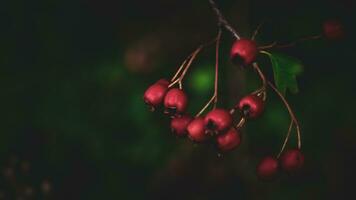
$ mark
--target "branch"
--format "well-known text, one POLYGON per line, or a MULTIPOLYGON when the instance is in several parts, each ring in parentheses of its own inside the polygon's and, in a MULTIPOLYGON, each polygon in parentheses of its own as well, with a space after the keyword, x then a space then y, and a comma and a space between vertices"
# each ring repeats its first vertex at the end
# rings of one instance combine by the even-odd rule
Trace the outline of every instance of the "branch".
POLYGON ((221 25, 225 27, 228 31, 232 33, 234 37, 238 40, 241 38, 237 32, 228 22, 222 14, 220 10, 218 8, 214 0, 209 0, 210 5, 211 5, 213 10, 217 16, 218 20, 218 25, 221 26, 221 25))
POLYGON ((288 43, 282 44, 280 44, 276 41, 268 45, 262 46, 258 48, 261 50, 262 50, 274 48, 285 48, 292 47, 296 45, 301 42, 312 40, 316 40, 321 38, 323 36, 319 35, 314 35, 316 36, 310 36, 298 39, 294 41, 288 43))

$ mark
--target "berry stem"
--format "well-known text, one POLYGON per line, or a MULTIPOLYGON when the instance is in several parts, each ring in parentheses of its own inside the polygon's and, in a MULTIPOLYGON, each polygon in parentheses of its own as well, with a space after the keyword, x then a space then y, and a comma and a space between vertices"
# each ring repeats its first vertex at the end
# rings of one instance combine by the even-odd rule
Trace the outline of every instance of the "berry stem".
POLYGON ((236 126, 236 129, 238 129, 242 128, 246 121, 247 120, 243 117, 242 117, 239 122, 236 126))
POLYGON ((256 61, 254 64, 253 62, 253 66, 256 71, 258 74, 262 82, 262 87, 258 90, 254 92, 254 93, 258 95, 261 94, 263 95, 263 101, 265 101, 267 97, 266 93, 267 81, 266 77, 265 76, 257 63, 256 61))
POLYGON ((181 82, 185 76, 192 63, 195 59, 199 52, 203 49, 203 45, 199 46, 198 48, 193 54, 191 58, 187 64, 186 68, 183 71, 180 77, 179 78, 179 82, 181 82))
POLYGON ((321 35, 313 35, 315 36, 310 36, 304 37, 288 43, 284 44, 280 44, 276 41, 268 45, 257 47, 261 50, 264 50, 274 48, 286 48, 295 46, 298 43, 311 40, 316 40, 321 38, 323 36, 321 35))
POLYGON ((174 81, 170 83, 169 88, 178 83, 181 90, 182 86, 182 80, 184 77, 187 71, 191 65, 193 61, 199 52, 202 50, 203 46, 202 45, 198 47, 183 63, 184 64, 187 62, 187 64, 185 65, 182 65, 178 70, 176 74, 173 78, 173 79, 176 78, 175 80, 174 81), (183 67, 184 69, 180 76, 177 79, 178 74, 182 71, 183 67))
POLYGON ((216 95, 213 95, 211 98, 206 104, 195 116, 195 117, 199 117, 209 106, 216 98, 216 95))
POLYGON ((234 37, 238 40, 240 39, 240 37, 236 30, 232 27, 222 14, 221 12, 214 1, 215 0, 209 0, 209 2, 218 19, 218 23, 219 27, 221 25, 225 27, 225 29, 232 33, 234 37))
POLYGON ((172 82, 177 78, 179 74, 183 69, 188 61, 191 57, 193 53, 191 54, 186 58, 177 71, 173 77, 172 76, 171 82, 172 82))
POLYGON ((277 158, 279 158, 283 152, 285 148, 287 143, 288 143, 290 136, 292 128, 294 124, 294 122, 295 121, 291 120, 288 131, 282 146, 280 151, 277 156, 277 158))
POLYGON ((258 33, 260 29, 264 23, 264 21, 262 21, 257 27, 253 34, 251 38, 251 40, 254 40, 258 34, 258 33))
POLYGON ((182 89, 182 81, 186 74, 192 63, 203 48, 212 44, 216 41, 218 37, 216 37, 211 41, 207 43, 200 45, 193 53, 188 56, 179 68, 171 80, 171 82, 169 86, 168 87, 170 88, 176 84, 178 83, 179 84, 179 88, 182 89))
POLYGON ((216 108, 216 106, 218 99, 218 84, 219 66, 219 53, 220 43, 222 31, 219 27, 219 29, 218 34, 216 38, 216 55, 215 72, 214 90, 214 93, 210 100, 206 103, 206 104, 196 115, 196 117, 198 117, 209 107, 211 103, 214 103, 214 108, 216 108))
POLYGON ((296 119, 295 115, 286 99, 284 97, 273 84, 269 81, 268 80, 268 85, 272 88, 281 99, 285 105, 290 115, 290 116, 294 122, 295 126, 296 126, 297 134, 298 145, 298 149, 301 149, 301 136, 299 124, 297 118, 296 119))
POLYGON ((214 90, 214 94, 215 98, 214 103, 214 108, 215 108, 218 101, 218 85, 219 69, 219 55, 220 43, 222 31, 220 27, 219 29, 216 41, 216 58, 215 69, 215 73, 214 90))

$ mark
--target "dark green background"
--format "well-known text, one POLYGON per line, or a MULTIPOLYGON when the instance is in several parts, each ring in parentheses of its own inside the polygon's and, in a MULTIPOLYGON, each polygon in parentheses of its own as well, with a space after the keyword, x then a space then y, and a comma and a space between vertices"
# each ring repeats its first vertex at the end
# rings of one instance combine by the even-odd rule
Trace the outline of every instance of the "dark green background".
MULTIPOLYGON (((259 44, 268 44, 273 41, 290 41, 304 36, 320 34, 322 22, 328 19, 338 19, 344 23, 346 35, 343 41, 331 42, 324 39, 299 44, 293 48, 279 50, 288 55, 299 58, 304 64, 304 73, 298 79, 300 91, 297 95, 287 95, 302 126, 303 146, 306 162, 304 170, 298 175, 290 176, 283 174, 275 181, 266 183, 258 180, 254 171, 260 157, 278 152, 289 123, 288 114, 276 96, 271 92, 265 115, 258 120, 249 122, 243 133, 243 145, 237 150, 218 159, 215 149, 208 145, 194 145, 187 140, 175 138, 170 132, 168 119, 159 112, 150 113, 142 101, 143 92, 152 83, 162 77, 170 77, 180 63, 197 45, 213 38, 216 33, 216 20, 206 1, 169 0, 138 1, 89 0, 33 1, 12 0, 0 2, 0 92, 0 168, 12 167, 16 170, 19 163, 26 161, 31 162, 31 172, 25 177, 18 171, 17 178, 34 187, 35 195, 42 196, 39 189, 42 179, 50 180, 52 186, 51 199, 280 199, 334 199, 353 194, 356 162, 355 110, 355 41, 354 36, 355 4, 352 0, 288 1, 277 0, 263 1, 233 0, 217 2, 227 17, 242 35, 248 37, 260 21, 266 21, 258 37, 259 44), (20 160, 14 164, 8 162, 15 157, 20 160)), ((220 94, 221 106, 230 107, 243 95, 258 87, 259 82, 252 70, 242 70, 230 64, 228 54, 232 39, 230 33, 224 31, 222 44, 220 94)), ((211 47, 200 56, 187 77, 185 85, 190 98, 190 112, 196 112, 212 94, 214 53, 211 47)), ((2 174, 0 191, 7 195, 5 199, 13 199, 19 194, 2 174)), ((263 55, 260 59, 264 71, 271 75, 271 66, 263 55)))

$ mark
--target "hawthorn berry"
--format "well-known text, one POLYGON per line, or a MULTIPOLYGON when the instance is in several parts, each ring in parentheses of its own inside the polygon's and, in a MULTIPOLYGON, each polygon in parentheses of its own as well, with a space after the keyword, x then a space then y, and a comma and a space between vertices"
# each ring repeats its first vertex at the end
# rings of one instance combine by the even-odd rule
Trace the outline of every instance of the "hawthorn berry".
POLYGON ((263 158, 259 164, 258 165, 256 171, 257 169, 257 174, 259 178, 265 180, 269 180, 273 179, 276 175, 279 169, 279 164, 277 159, 271 156, 266 156, 268 157, 263 158))
POLYGON ((188 137, 193 141, 198 142, 202 142, 208 139, 208 135, 205 134, 205 130, 204 119, 203 117, 197 117, 191 121, 187 127, 188 137))
POLYGON ((304 156, 299 149, 290 149, 292 150, 288 150, 281 155, 280 161, 282 169, 286 171, 287 172, 291 172, 289 173, 295 172, 299 170, 303 167, 304 163, 304 156))
POLYGON ((345 34, 344 31, 343 25, 337 20, 328 20, 323 23, 323 32, 325 37, 330 40, 339 40, 343 38, 345 34))
POLYGON ((222 109, 214 109, 207 114, 204 119, 204 123, 207 133, 214 134, 216 134, 215 135, 225 131, 231 126, 232 122, 232 117, 228 110, 222 109))
POLYGON ((156 82, 156 83, 164 85, 168 87, 168 86, 170 82, 165 79, 161 79, 156 82))
POLYGON ((262 98, 256 95, 252 94, 242 98, 239 102, 237 106, 242 112, 245 117, 250 118, 256 118, 260 116, 263 112, 264 108, 264 102, 262 98))
POLYGON ((230 57, 233 63, 237 65, 243 65, 245 66, 251 64, 256 58, 258 51, 257 45, 256 44, 253 40, 247 39, 242 39, 235 41, 231 49, 230 53, 230 57))
POLYGON ((188 100, 187 96, 183 90, 177 88, 173 88, 169 90, 165 96, 164 100, 165 112, 167 114, 174 116, 178 115, 184 112, 185 111, 187 106, 188 100))
POLYGON ((144 102, 148 105, 149 105, 152 111, 154 110, 154 108, 161 104, 163 100, 168 89, 169 82, 168 81, 164 79, 161 79, 152 85, 145 91, 144 96, 144 102))
POLYGON ((220 151, 225 152, 230 151, 237 147, 241 142, 241 136, 240 132, 236 129, 232 127, 225 133, 217 136, 216 141, 217 141, 217 145, 220 151))
POLYGON ((172 132, 178 136, 183 136, 187 134, 187 127, 192 120, 192 119, 193 118, 188 115, 182 115, 182 116, 174 118, 171 121, 171 128, 172 132))

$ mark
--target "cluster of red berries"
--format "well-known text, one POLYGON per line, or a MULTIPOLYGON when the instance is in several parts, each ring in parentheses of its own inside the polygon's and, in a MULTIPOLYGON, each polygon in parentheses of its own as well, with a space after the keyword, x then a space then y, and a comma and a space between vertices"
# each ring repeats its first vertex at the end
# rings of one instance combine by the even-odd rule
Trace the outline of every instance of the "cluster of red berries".
MULTIPOLYGON (((163 104, 164 109, 164 113, 171 117, 171 129, 174 134, 180 137, 186 136, 194 142, 200 143, 209 140, 213 140, 220 152, 228 152, 238 147, 241 142, 241 129, 247 120, 257 118, 263 113, 265 105, 267 80, 258 66, 255 59, 262 49, 278 46, 282 47, 291 45, 279 45, 275 42, 271 45, 259 48, 253 39, 255 35, 250 39, 242 39, 238 36, 231 49, 230 54, 230 58, 233 63, 237 65, 246 67, 252 65, 258 73, 263 83, 262 88, 244 97, 231 109, 216 108, 217 96, 218 50, 221 33, 221 29, 216 40, 217 48, 216 61, 215 93, 213 97, 205 107, 194 117, 187 113, 188 98, 182 87, 182 80, 193 59, 203 46, 197 49, 189 59, 185 61, 172 80, 168 81, 164 79, 159 80, 148 88, 144 94, 144 102, 149 105, 152 111, 163 104), (211 102, 215 103, 213 109, 204 116, 200 116, 210 104, 211 102), (239 122, 235 125, 233 114, 238 110, 241 117, 239 122), (183 69, 185 62, 190 63, 183 69), (181 73, 181 77, 175 78, 179 73, 181 73), (178 83, 179 88, 173 86, 178 83)), ((289 110, 292 120, 291 125, 284 144, 280 152, 277 157, 269 156, 263 158, 257 167, 257 173, 260 178, 266 180, 271 179, 276 176, 279 170, 281 169, 288 173, 293 173, 299 171, 304 164, 304 156, 300 150, 301 146, 300 139, 299 125, 287 102, 274 86, 268 83, 280 96, 289 110), (297 128, 298 142, 298 148, 284 151, 285 145, 289 138, 289 134, 294 124, 297 128)), ((330 20, 323 23, 323 34, 327 39, 334 40, 340 39, 344 36, 343 27, 338 21, 330 20)), ((320 35, 311 37, 313 39, 320 38, 320 35)), ((214 8, 215 3, 210 1, 214 8)), ((232 31, 235 35, 237 32, 232 31)), ((223 20, 221 22, 227 22, 223 20)))
MULTIPOLYGON (((242 115, 249 119, 253 119, 259 117, 262 113, 264 109, 264 102, 262 97, 254 94, 249 95, 241 99, 234 109, 230 111, 218 108, 212 110, 204 117, 198 117, 194 118, 185 113, 187 106, 188 100, 187 96, 183 90, 176 88, 168 88, 169 84, 167 80, 161 79, 147 89, 144 95, 144 100, 146 104, 150 106, 152 110, 159 106, 163 103, 165 113, 172 117, 170 126, 173 133, 179 137, 188 136, 193 142, 203 142, 214 136, 218 149, 222 152, 230 151, 239 146, 241 139, 241 132, 236 128, 232 126, 233 122, 232 112, 236 109, 240 110, 242 115)), ((292 149, 286 151, 279 159, 269 156, 262 159, 257 168, 257 173, 260 178, 266 180, 274 178, 280 168, 290 173, 300 170, 304 163, 304 157, 299 149, 292 149)))
POLYGON ((278 173, 279 169, 283 169, 285 172, 289 173, 293 173, 298 171, 303 167, 304 163, 304 156, 300 151, 299 149, 291 149, 286 151, 285 151, 279 159, 276 158, 272 156, 268 156, 262 159, 261 161, 257 167, 257 173, 260 178, 264 180, 270 180, 276 177, 277 173, 278 173))
MULTIPOLYGON (((220 151, 225 152, 229 151, 235 148, 240 144, 241 138, 241 134, 239 130, 232 126, 233 122, 232 112, 221 108, 216 108, 211 111, 204 117, 198 116, 194 118, 185 112, 187 107, 188 101, 187 96, 183 90, 178 88, 169 88, 169 82, 163 79, 161 79, 147 89, 144 95, 144 100, 146 104, 150 106, 152 111, 163 103, 164 109, 164 113, 171 117, 171 129, 174 134, 181 137, 187 135, 192 141, 200 143, 205 141, 212 137, 216 137, 216 144, 220 151)), ((247 96, 237 106, 245 110, 245 114, 253 117, 259 114, 263 108, 263 104, 255 102, 255 100, 260 100, 254 96, 247 96), (249 112, 247 111, 249 106, 251 108, 249 112)))
MULTIPOLYGON (((191 140, 198 143, 204 142, 209 139, 213 138, 220 152, 228 152, 238 147, 241 142, 241 126, 233 126, 233 115, 236 110, 239 110, 243 120, 248 119, 253 119, 257 118, 263 113, 265 105, 264 92, 250 94, 244 97, 230 110, 219 108, 215 108, 209 112, 204 117, 200 116, 194 117, 186 113, 188 102, 188 98, 186 94, 182 89, 174 87, 170 88, 171 82, 161 79, 149 87, 144 94, 144 101, 149 106, 152 111, 163 104, 164 109, 164 113, 171 117, 171 129, 174 134, 180 137, 187 136, 191 140)), ((230 57, 233 62, 245 66, 250 65, 255 59, 258 52, 256 44, 253 40, 242 39, 236 41, 233 45, 231 50, 230 57)), ((280 160, 282 168, 289 172, 297 171, 302 167, 304 158, 299 149, 294 149, 285 152, 280 160)), ((277 159, 270 156, 264 158, 257 168, 257 174, 263 179, 269 179, 276 175, 279 165, 277 159)))

